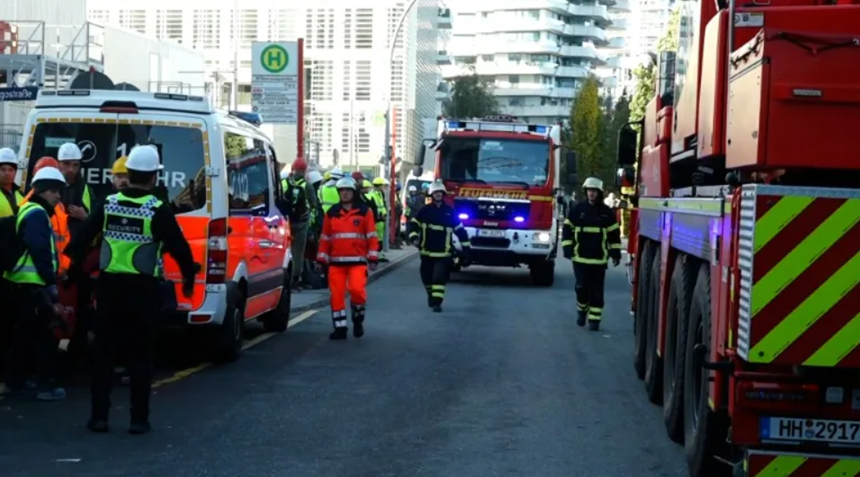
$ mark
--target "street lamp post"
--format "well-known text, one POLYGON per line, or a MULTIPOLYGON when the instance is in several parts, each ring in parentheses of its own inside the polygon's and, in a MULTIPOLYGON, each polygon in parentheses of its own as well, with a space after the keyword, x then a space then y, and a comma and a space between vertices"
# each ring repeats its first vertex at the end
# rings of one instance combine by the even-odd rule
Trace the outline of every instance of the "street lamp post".
MULTIPOLYGON (((392 110, 391 95, 391 88, 389 87, 387 91, 387 107, 385 115, 385 134, 384 153, 386 157, 385 162, 389 170, 390 185, 388 190, 389 194, 389 204, 388 219, 384 222, 385 226, 385 230, 383 242, 383 251, 388 253, 390 242, 394 240, 398 224, 393 223, 395 215, 393 212, 397 199, 396 194, 396 180, 395 165, 393 160, 395 153, 392 149, 391 144, 391 114, 392 110)), ((405 9, 399 20, 396 28, 392 36, 389 48, 388 69, 389 81, 393 75, 393 60, 397 38, 407 17, 418 0, 411 0, 405 9)))

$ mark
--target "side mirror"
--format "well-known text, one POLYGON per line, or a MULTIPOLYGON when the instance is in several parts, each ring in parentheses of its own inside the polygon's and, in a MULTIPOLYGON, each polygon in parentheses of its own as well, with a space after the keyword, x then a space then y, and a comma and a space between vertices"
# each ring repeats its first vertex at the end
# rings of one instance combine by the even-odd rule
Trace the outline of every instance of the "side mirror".
POLYGON ((577 171, 576 154, 574 151, 568 150, 565 155, 566 170, 568 174, 575 174, 577 171))
POLYGON ((635 186, 636 178, 636 174, 635 169, 631 166, 620 167, 617 171, 615 181, 615 185, 620 188, 629 188, 635 186))
POLYGON ((635 129, 628 123, 619 131, 617 145, 617 164, 620 166, 633 166, 637 160, 637 143, 638 135, 635 129))

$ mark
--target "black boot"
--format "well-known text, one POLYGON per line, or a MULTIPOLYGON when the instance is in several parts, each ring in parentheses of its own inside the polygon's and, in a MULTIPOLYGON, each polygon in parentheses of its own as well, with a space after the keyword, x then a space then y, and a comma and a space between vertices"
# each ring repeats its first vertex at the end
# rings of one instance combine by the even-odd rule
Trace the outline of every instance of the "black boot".
POLYGON ((441 304, 440 304, 433 305, 433 309, 432 307, 433 312, 437 313, 441 313, 442 312, 442 308, 441 304))
POLYGON ((339 327, 334 330, 329 336, 331 340, 347 340, 347 327, 339 327))
POLYGON ((587 311, 581 310, 579 311, 578 312, 577 320, 576 322, 579 327, 585 326, 586 320, 587 311))
POLYGON ((363 322, 365 317, 365 309, 364 305, 352 306, 353 335, 357 338, 361 338, 364 334, 363 322))
POLYGON ((590 332, 591 331, 599 331, 600 325, 600 320, 589 320, 588 322, 590 332))

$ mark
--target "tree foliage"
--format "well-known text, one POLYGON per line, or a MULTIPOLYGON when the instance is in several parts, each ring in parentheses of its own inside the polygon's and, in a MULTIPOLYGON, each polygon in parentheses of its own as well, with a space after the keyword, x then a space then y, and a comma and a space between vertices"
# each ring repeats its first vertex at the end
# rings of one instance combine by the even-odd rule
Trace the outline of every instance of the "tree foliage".
POLYGON ((457 118, 478 118, 498 113, 498 104, 493 94, 493 86, 490 81, 477 75, 472 66, 468 73, 453 79, 450 98, 445 107, 445 116, 457 118))
MULTIPOLYGON (((653 62, 647 65, 641 65, 634 70, 634 75, 637 80, 636 89, 631 102, 631 121, 637 121, 644 118, 645 108, 648 102, 654 97, 655 91, 655 66, 653 62)), ((667 24, 667 28, 663 35, 658 42, 656 47, 658 52, 669 51, 677 51, 679 39, 680 10, 677 6, 671 13, 667 24)))
POLYGON ((570 123, 571 127, 571 134, 569 146, 577 155, 577 183, 574 189, 578 189, 584 179, 593 176, 606 180, 606 161, 605 150, 606 140, 604 136, 606 132, 606 120, 602 106, 603 101, 599 93, 599 80, 592 74, 587 78, 578 92, 571 107, 570 123))

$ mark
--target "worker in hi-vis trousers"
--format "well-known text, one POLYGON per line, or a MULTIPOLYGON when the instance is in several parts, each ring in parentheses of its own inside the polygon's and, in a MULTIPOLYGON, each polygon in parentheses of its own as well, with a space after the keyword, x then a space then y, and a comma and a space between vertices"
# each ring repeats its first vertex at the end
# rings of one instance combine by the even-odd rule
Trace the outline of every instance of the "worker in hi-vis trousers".
POLYGON ((367 297, 366 289, 368 272, 375 270, 378 262, 378 241, 373 213, 367 205, 357 200, 358 190, 355 180, 350 177, 343 177, 336 184, 340 197, 340 203, 332 207, 325 213, 317 258, 317 267, 328 266, 328 279, 334 331, 330 335, 330 340, 343 340, 347 338, 347 326, 346 293, 349 292, 351 305, 353 326, 353 335, 357 338, 364 336, 364 322, 367 297))
POLYGON ((603 181, 589 176, 582 185, 588 200, 582 200, 572 207, 563 226, 562 243, 564 257, 572 260, 576 281, 575 287, 578 313, 577 322, 578 326, 584 326, 587 318, 590 330, 597 331, 602 317, 604 302, 604 290, 605 274, 608 261, 611 257, 614 266, 619 266, 621 255, 620 229, 612 209, 603 203, 603 181))
POLYGON ((434 312, 441 312, 453 253, 452 234, 456 234, 461 244, 463 265, 469 265, 471 246, 467 232, 452 207, 444 203, 444 197, 447 192, 443 183, 438 181, 429 187, 428 192, 433 201, 417 211, 409 223, 409 241, 419 249, 421 262, 420 269, 421 278, 428 296, 428 306, 432 307, 434 312))

